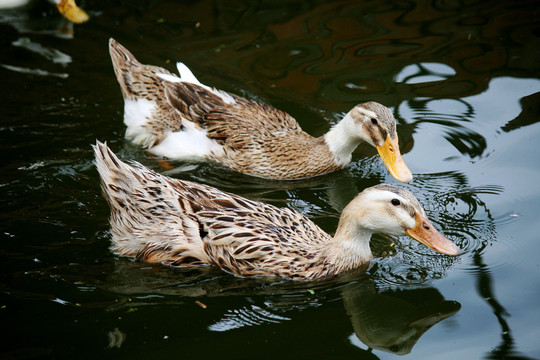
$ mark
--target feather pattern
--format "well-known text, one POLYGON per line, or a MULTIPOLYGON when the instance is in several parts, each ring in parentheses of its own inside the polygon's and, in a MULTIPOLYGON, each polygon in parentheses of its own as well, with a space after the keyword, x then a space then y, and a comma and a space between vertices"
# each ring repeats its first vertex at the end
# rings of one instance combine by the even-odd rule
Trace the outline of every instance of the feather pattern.
POLYGON ((366 189, 346 207, 341 217, 336 234, 332 237, 303 215, 287 208, 281 208, 251 200, 204 185, 170 178, 159 174, 135 162, 129 165, 119 160, 106 144, 98 142, 94 147, 97 168, 101 178, 103 193, 112 210, 110 219, 113 249, 116 253, 145 261, 162 263, 176 266, 215 265, 228 272, 241 276, 263 275, 278 276, 294 279, 314 279, 336 274, 355 268, 368 261, 372 256, 369 247, 369 240, 373 232, 380 231, 396 235, 402 235, 406 228, 414 227, 416 214, 425 215, 414 196, 402 189, 387 184, 366 189), (404 204, 398 208, 390 203, 390 198, 398 200, 404 204))

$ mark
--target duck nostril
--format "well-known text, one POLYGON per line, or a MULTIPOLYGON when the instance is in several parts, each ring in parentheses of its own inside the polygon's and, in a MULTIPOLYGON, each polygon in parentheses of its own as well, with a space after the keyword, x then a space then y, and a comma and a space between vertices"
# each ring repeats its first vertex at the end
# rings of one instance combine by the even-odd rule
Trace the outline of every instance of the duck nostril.
POLYGON ((426 230, 430 230, 430 226, 426 224, 423 224, 423 228, 426 230))

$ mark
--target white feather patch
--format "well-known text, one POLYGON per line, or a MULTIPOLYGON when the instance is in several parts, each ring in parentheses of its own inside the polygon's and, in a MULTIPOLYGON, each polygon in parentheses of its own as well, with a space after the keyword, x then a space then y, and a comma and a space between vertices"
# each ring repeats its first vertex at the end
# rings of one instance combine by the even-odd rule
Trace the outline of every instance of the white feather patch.
POLYGON ((203 86, 205 85, 201 84, 198 80, 191 71, 186 65, 180 62, 177 62, 176 66, 182 81, 203 86))
POLYGON ((174 83, 178 83, 182 81, 183 80, 179 77, 175 75, 166 74, 162 73, 157 73, 155 74, 163 80, 168 81, 174 83))
POLYGON ((408 201, 399 195, 395 193, 390 191, 377 189, 378 190, 372 190, 368 191, 363 195, 365 199, 371 200, 374 201, 390 201, 393 199, 397 199, 404 203, 408 202, 408 201))
POLYGON ((343 167, 349 164, 352 158, 352 153, 356 148, 360 141, 355 135, 355 124, 349 111, 343 119, 332 127, 324 136, 325 141, 334 156, 335 164, 343 167))
POLYGON ((154 136, 146 130, 145 126, 148 120, 152 115, 156 106, 154 102, 141 98, 134 100, 125 100, 124 113, 124 122, 127 127, 126 129, 125 138, 130 140, 137 145, 148 146, 151 142, 154 136))
POLYGON ((155 155, 166 157, 172 159, 203 158, 211 154, 218 156, 218 157, 223 155, 223 148, 214 140, 207 138, 205 129, 198 129, 190 122, 183 119, 184 130, 175 132, 169 132, 164 140, 156 146, 148 150, 155 155))
POLYGON ((377 119, 377 115, 376 113, 372 111, 361 107, 357 107, 357 110, 363 114, 365 116, 369 118, 377 119))
POLYGON ((213 88, 209 90, 211 91, 218 96, 227 104, 236 104, 236 102, 232 96, 226 92, 213 88))

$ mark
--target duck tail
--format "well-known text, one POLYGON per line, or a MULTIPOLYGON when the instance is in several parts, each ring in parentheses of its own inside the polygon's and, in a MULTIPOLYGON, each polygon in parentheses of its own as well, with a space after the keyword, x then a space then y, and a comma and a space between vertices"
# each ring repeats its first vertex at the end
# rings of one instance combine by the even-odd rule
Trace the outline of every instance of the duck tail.
POLYGON ((133 54, 114 39, 110 37, 109 42, 109 50, 115 74, 118 82, 121 88, 124 99, 131 99, 134 92, 138 89, 135 89, 137 81, 137 77, 134 70, 143 66, 134 56, 133 54))
POLYGON ((117 191, 118 187, 118 183, 126 184, 131 182, 128 175, 132 173, 131 167, 120 160, 110 149, 105 142, 96 141, 96 145, 92 145, 95 156, 95 163, 101 179, 101 183, 104 196, 112 208, 120 207, 120 204, 113 200, 115 197, 111 194, 117 191))
MULTIPOLYGON (((137 163, 127 164, 123 162, 108 148, 107 144, 97 141, 93 147, 95 155, 95 162, 100 175, 103 193, 111 209, 110 221, 112 240, 112 250, 118 254, 132 257, 150 262, 155 262, 183 266, 208 264, 208 259, 204 252, 199 224, 187 215, 178 202, 180 194, 173 188, 172 179, 168 179, 137 163)), ((179 180, 176 185, 183 186, 179 180)))
POLYGON ((121 66, 125 66, 127 64, 140 64, 133 54, 113 38, 109 38, 109 50, 113 65, 115 69, 121 66))

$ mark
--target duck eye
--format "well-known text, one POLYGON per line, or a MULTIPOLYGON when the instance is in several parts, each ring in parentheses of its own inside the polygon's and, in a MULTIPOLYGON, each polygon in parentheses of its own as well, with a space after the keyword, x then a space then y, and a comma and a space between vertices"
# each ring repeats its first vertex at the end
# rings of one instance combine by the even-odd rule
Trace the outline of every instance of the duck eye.
POLYGON ((377 124, 377 120, 373 118, 370 118, 371 121, 373 125, 376 125, 377 124))
POLYGON ((392 199, 391 201, 392 205, 397 206, 398 206, 402 203, 397 199, 392 199))

